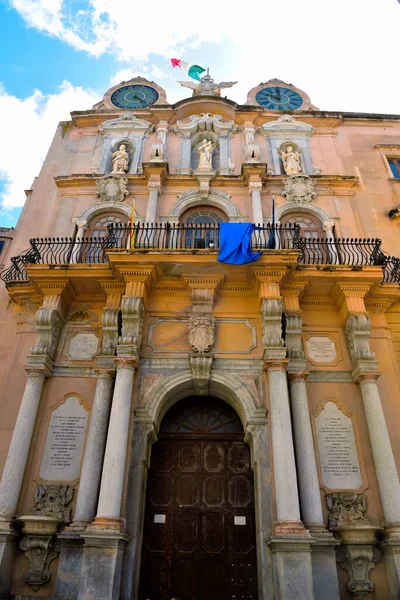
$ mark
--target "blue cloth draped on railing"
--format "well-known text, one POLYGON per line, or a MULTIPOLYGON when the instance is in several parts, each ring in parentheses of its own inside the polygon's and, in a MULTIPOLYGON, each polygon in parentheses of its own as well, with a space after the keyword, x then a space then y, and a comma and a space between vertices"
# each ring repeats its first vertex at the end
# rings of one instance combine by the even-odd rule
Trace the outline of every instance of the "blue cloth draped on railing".
POLYGON ((262 252, 252 253, 251 248, 251 237, 255 227, 253 223, 220 223, 220 249, 218 257, 219 262, 230 264, 244 264, 252 262, 258 259, 262 252))

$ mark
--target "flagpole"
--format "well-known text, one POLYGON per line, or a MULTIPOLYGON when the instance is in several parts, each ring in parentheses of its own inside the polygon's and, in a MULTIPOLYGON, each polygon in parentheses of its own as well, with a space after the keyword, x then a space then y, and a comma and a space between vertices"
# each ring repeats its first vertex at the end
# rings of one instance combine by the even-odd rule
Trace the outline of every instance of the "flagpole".
POLYGON ((130 249, 134 249, 135 245, 135 196, 134 198, 133 196, 132 201, 130 220, 130 226, 129 245, 130 249))

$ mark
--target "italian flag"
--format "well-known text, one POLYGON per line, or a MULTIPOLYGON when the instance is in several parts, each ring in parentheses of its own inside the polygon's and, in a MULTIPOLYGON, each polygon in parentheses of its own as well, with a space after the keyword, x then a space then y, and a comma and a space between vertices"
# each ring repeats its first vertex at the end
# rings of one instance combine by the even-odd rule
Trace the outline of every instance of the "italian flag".
POLYGON ((200 82, 201 77, 200 77, 202 73, 206 70, 198 65, 189 63, 185 61, 174 58, 172 58, 171 61, 173 67, 179 67, 190 77, 200 82))

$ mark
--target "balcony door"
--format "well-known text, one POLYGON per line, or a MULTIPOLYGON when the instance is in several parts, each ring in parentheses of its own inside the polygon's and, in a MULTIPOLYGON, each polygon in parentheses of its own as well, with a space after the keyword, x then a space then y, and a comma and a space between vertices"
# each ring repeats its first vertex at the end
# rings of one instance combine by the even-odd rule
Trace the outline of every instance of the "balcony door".
POLYGON ((128 221, 121 213, 114 213, 110 212, 105 215, 95 217, 89 224, 87 236, 93 240, 88 244, 82 246, 82 262, 93 263, 103 262, 104 245, 103 242, 104 238, 108 235, 108 230, 107 225, 111 223, 115 224, 128 221))
POLYGON ((326 241, 326 237, 322 227, 322 224, 317 217, 309 213, 289 213, 281 218, 281 224, 298 224, 300 227, 300 234, 304 241, 304 247, 303 249, 305 261, 309 264, 329 264, 336 261, 332 259, 332 252, 336 257, 336 252, 334 242, 332 248, 326 241))
POLYGON ((170 409, 161 425, 159 439, 153 446, 147 488, 139 600, 169 600, 174 596, 182 600, 257 600, 257 577, 253 477, 249 447, 244 441, 242 425, 237 415, 229 405, 215 398, 194 397, 179 402, 170 409))
POLYGON ((219 243, 219 224, 227 219, 216 209, 200 208, 185 215, 182 219, 183 224, 188 226, 185 232, 185 248, 203 248, 218 247, 219 243))

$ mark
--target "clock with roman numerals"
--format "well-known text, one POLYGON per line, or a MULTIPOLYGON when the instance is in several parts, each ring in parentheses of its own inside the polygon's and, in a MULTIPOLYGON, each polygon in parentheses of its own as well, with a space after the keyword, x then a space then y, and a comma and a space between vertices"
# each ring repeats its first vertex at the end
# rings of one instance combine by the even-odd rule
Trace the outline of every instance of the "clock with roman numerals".
POLYGON ((268 110, 295 110, 300 108, 303 104, 303 99, 301 95, 292 89, 278 85, 273 85, 261 89, 256 93, 255 100, 262 106, 268 110))
POLYGON ((114 91, 111 96, 111 101, 114 106, 123 109, 141 109, 146 108, 154 104, 158 100, 159 94, 155 89, 147 85, 132 84, 132 85, 123 86, 114 91))

